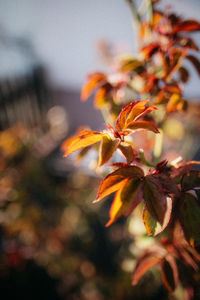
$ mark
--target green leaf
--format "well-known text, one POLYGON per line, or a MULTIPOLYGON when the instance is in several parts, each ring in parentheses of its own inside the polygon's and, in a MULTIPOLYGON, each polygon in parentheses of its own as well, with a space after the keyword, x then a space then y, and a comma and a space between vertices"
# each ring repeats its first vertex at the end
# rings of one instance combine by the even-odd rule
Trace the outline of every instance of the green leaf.
POLYGON ((197 171, 193 170, 195 171, 190 171, 185 174, 184 175, 182 179, 181 186, 184 191, 192 189, 196 187, 200 187, 200 171, 197 171))
POLYGON ((165 216, 162 227, 159 222, 154 219, 149 212, 146 205, 144 206, 143 213, 143 221, 148 235, 153 236, 155 236, 162 232, 165 229, 169 223, 171 215, 172 209, 172 199, 168 197, 167 200, 167 206, 165 216))
POLYGON ((200 206, 199 202, 195 197, 188 193, 185 193, 181 204, 179 214, 180 220, 184 233, 185 236, 187 240, 192 247, 199 247, 200 245, 200 206))

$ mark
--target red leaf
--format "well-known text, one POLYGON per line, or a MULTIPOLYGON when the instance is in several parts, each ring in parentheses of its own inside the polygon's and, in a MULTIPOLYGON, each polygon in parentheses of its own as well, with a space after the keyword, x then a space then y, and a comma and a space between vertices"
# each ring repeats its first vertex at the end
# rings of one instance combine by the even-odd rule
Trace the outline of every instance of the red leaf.
POLYGON ((167 206, 167 199, 166 195, 163 191, 162 187, 159 180, 153 175, 147 175, 144 179, 144 199, 147 206, 147 208, 153 218, 157 221, 162 225, 164 225, 165 217, 166 219, 166 214, 168 213, 167 206))
POLYGON ((177 178, 184 175, 185 173, 195 169, 199 164, 200 166, 200 162, 198 161, 190 161, 186 163, 184 163, 182 164, 177 167, 172 167, 170 171, 170 174, 172 178, 177 178))
POLYGON ((172 32, 173 34, 178 33, 184 31, 188 32, 189 31, 195 31, 200 30, 200 23, 195 20, 188 20, 180 22, 173 27, 173 31, 172 32))
POLYGON ((164 173, 158 173, 160 174, 155 174, 154 177, 158 179, 162 188, 163 189, 165 193, 175 195, 176 197, 180 196, 180 191, 178 187, 178 186, 173 179, 169 177, 170 176, 164 173))
POLYGON ((161 258, 157 256, 156 255, 156 254, 150 252, 150 253, 144 255, 139 259, 133 272, 132 279, 132 284, 135 285, 137 284, 140 279, 149 269, 155 265, 160 262, 161 258))
POLYGON ((200 77, 200 62, 198 58, 192 55, 187 55, 186 58, 192 63, 198 74, 200 77))
POLYGON ((163 259, 161 263, 162 277, 163 282, 166 288, 169 292, 173 292, 177 286, 178 282, 178 270, 176 262, 174 258, 170 255, 167 256, 167 257, 163 259))
POLYGON ((187 69, 183 67, 180 67, 179 72, 180 76, 180 80, 184 83, 188 82, 189 78, 189 73, 187 69))
POLYGON ((198 266, 195 261, 188 252, 187 250, 182 247, 179 248, 178 246, 177 249, 175 250, 177 250, 180 257, 184 264, 190 266, 196 271, 198 271, 198 266))
POLYGON ((99 190, 95 201, 93 202, 96 202, 100 200, 106 196, 114 192, 120 188, 121 184, 120 185, 121 181, 122 181, 127 178, 141 178, 144 176, 144 172, 143 171, 140 167, 136 166, 124 166, 126 167, 122 167, 115 171, 111 173, 107 176, 105 178, 102 182, 99 188, 99 190))

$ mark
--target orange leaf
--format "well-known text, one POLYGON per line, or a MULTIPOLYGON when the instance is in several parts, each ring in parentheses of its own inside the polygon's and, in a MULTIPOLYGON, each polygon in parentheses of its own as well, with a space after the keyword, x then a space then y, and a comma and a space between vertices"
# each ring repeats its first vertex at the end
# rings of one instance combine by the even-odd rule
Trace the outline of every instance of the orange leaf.
POLYGON ((105 134, 103 137, 100 148, 99 156, 99 160, 98 165, 101 166, 107 162, 112 156, 115 151, 120 143, 120 139, 113 137, 112 138, 109 134, 105 134))
POLYGON ((157 255, 153 253, 149 253, 143 256, 139 259, 133 272, 132 279, 132 284, 135 285, 137 284, 140 279, 149 269, 155 265, 160 262, 161 258, 156 256, 157 255))
POLYGON ((132 162, 135 158, 137 154, 137 151, 129 144, 125 142, 121 142, 119 146, 118 147, 118 148, 125 157, 127 161, 128 164, 132 162))
POLYGON ((99 131, 92 131, 86 130, 81 133, 81 134, 77 136, 71 137, 64 142, 63 147, 65 151, 64 156, 65 157, 72 153, 73 152, 85 147, 89 146, 98 142, 102 140, 104 135, 105 134, 99 131))
POLYGON ((149 45, 144 47, 141 49, 141 53, 144 57, 144 58, 148 60, 150 57, 158 51, 159 51, 160 47, 160 44, 156 43, 153 43, 149 45))
POLYGON ((106 88, 103 87, 99 89, 96 93, 94 100, 95 106, 97 109, 103 107, 107 102, 107 93, 106 88))
POLYGON ((134 121, 130 123, 129 123, 126 128, 131 130, 144 129, 151 131, 155 133, 159 133, 159 131, 157 127, 154 123, 147 121, 134 121))
POLYGON ((104 180, 102 182, 99 188, 99 190, 95 201, 93 202, 96 202, 100 200, 106 196, 118 190, 121 185, 120 183, 125 179, 128 178, 141 178, 144 176, 144 172, 143 171, 140 167, 136 166, 124 166, 106 176, 104 180))
POLYGON ((110 226, 113 222, 119 218, 124 216, 125 217, 129 215, 141 201, 142 200, 141 181, 141 180, 137 178, 138 179, 127 178, 129 179, 124 180, 123 183, 120 188, 116 194, 110 210, 110 219, 106 225, 106 227, 110 226))
POLYGON ((149 100, 145 100, 143 101, 134 101, 124 106, 121 111, 116 121, 116 127, 119 131, 125 128, 126 127, 126 123, 129 122, 133 121, 135 118, 147 109, 147 107, 145 107, 145 105, 148 101, 149 100))
POLYGON ((145 110, 138 115, 136 116, 134 120, 137 121, 139 119, 144 117, 149 113, 153 111, 157 110, 157 108, 153 106, 148 106, 150 107, 145 107, 145 110))
POLYGON ((171 113, 172 112, 178 109, 178 105, 183 102, 183 98, 182 100, 181 95, 177 94, 172 94, 172 96, 171 96, 169 101, 167 105, 167 112, 171 113))
POLYGON ((88 76, 88 80, 85 85, 84 84, 82 89, 81 96, 81 100, 84 101, 88 99, 88 98, 94 90, 95 89, 99 86, 98 85, 106 80, 106 75, 102 73, 92 73, 92 74, 88 76))

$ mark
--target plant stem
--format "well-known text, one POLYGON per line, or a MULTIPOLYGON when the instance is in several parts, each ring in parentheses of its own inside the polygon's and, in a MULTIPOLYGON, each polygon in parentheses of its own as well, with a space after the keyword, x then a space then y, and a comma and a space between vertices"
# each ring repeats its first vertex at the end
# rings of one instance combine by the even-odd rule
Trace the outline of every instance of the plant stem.
POLYGON ((160 128, 159 127, 160 134, 156 135, 155 139, 154 152, 154 157, 157 159, 159 159, 162 153, 163 143, 163 130, 160 128))
POLYGON ((153 18, 153 9, 152 0, 145 0, 147 1, 147 5, 149 13, 149 18, 150 24, 152 24, 153 18))
POLYGON ((141 163, 142 163, 147 166, 150 167, 155 167, 155 165, 154 164, 149 162, 149 161, 146 160, 143 149, 140 149, 139 152, 139 156, 141 163))
POLYGON ((134 0, 125 0, 128 4, 130 8, 133 18, 133 23, 134 27, 138 30, 136 31, 139 31, 141 25, 141 21, 139 13, 138 13, 135 5, 134 0))

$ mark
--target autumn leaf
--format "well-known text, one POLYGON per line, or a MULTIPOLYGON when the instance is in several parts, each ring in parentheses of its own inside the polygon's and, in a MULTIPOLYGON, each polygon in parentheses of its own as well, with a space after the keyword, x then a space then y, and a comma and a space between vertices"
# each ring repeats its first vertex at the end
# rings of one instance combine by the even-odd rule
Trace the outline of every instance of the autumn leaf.
POLYGON ((192 63, 198 74, 200 77, 200 62, 198 58, 192 55, 187 55, 186 58, 192 63))
POLYGON ((124 167, 121 167, 115 171, 106 176, 102 182, 99 188, 97 196, 95 201, 93 202, 96 202, 100 200, 106 196, 114 192, 120 188, 121 186, 120 182, 128 178, 141 178, 145 175, 144 174, 143 170, 139 167, 135 165, 136 166, 130 166, 128 165, 124 167))
MULTIPOLYGON (((151 107, 146 106, 148 100, 143 100, 145 101, 134 101, 124 106, 119 115, 116 121, 116 127, 118 131, 123 131, 123 129, 127 129, 129 125, 130 124, 135 121, 139 122, 138 119, 143 118, 147 114, 157 109, 156 107, 150 106, 151 107)), ((138 122, 138 127, 134 129, 138 129, 143 127, 140 127, 138 122)), ((154 125, 154 132, 158 133, 158 130, 157 132, 154 125)), ((145 129, 150 130, 149 128, 145 128, 145 129)), ((140 123, 141 125, 142 126, 142 123, 140 123)), ((147 124, 146 127, 148 127, 147 124)), ((151 125, 148 126, 151 127, 151 125)))
POLYGON ((173 256, 169 255, 168 256, 164 258, 161 262, 161 266, 162 278, 164 285, 169 292, 173 292, 176 288, 178 284, 178 270, 176 262, 173 256))
POLYGON ((192 170, 194 171, 189 171, 185 174, 183 175, 181 183, 182 190, 185 191, 190 190, 194 188, 200 188, 200 171, 198 171, 192 170))
POLYGON ((157 127, 154 123, 147 121, 134 121, 127 124, 126 130, 127 129, 135 130, 140 129, 145 129, 151 131, 155 133, 159 133, 159 131, 157 127))
POLYGON ((166 78, 166 82, 169 82, 172 78, 175 72, 179 70, 179 69, 182 65, 183 61, 186 56, 188 50, 187 47, 183 49, 184 50, 177 48, 173 48, 169 51, 170 67, 170 71, 166 78))
POLYGON ((127 57, 120 59, 119 64, 120 65, 119 70, 122 72, 129 72, 134 70, 137 69, 137 68, 142 66, 142 62, 136 58, 132 57, 127 57))
POLYGON ((182 106, 183 106, 183 102, 184 102, 181 96, 182 95, 176 94, 172 94, 167 105, 167 112, 170 113, 176 110, 181 110, 182 106))
POLYGON ((137 152, 129 143, 125 142, 121 142, 118 147, 118 148, 122 154, 123 154, 127 161, 127 163, 129 163, 133 162, 137 154, 137 152))
POLYGON ((200 23, 194 20, 184 20, 186 21, 182 21, 177 24, 173 27, 173 34, 185 31, 187 32, 200 30, 200 23))
POLYGON ((161 259, 156 253, 152 252, 145 254, 142 256, 140 258, 137 263, 135 268, 134 269, 132 276, 132 284, 135 285, 136 285, 142 276, 152 267, 157 264, 161 261, 161 259))
POLYGON ((88 80, 84 86, 83 86, 81 94, 81 100, 84 101, 88 99, 88 98, 91 94, 98 86, 101 83, 105 82, 107 78, 105 74, 96 72, 97 73, 93 73, 88 76, 88 80))
POLYGON ((121 131, 125 126, 128 119, 128 122, 133 121, 139 114, 145 110, 145 104, 149 101, 147 100, 143 101, 133 101, 123 107, 116 121, 116 127, 118 131, 121 131))
POLYGON ((175 195, 173 196, 179 197, 180 195, 180 191, 178 186, 174 180, 168 175, 161 171, 160 173, 154 175, 154 177, 158 179, 162 188, 164 192, 170 195, 175 195))
POLYGON ((94 98, 94 103, 96 108, 100 108, 106 105, 107 103, 108 98, 107 95, 107 89, 105 87, 101 87, 96 93, 96 94, 94 98))
POLYGON ((101 166, 107 162, 110 159, 120 143, 120 140, 118 138, 112 137, 112 136, 108 134, 104 134, 102 140, 100 147, 99 154, 99 161, 98 165, 101 166))
MULTIPOLYGON (((176 251, 178 251, 179 257, 180 257, 182 262, 186 265, 190 266, 196 271, 198 271, 198 266, 197 264, 191 255, 187 250, 186 248, 182 247, 181 247, 178 245, 176 245, 176 251)), ((191 248, 190 245, 189 247, 191 248)), ((193 250, 195 250, 194 248, 193 250)))
POLYGON ((115 220, 121 217, 127 217, 135 208, 141 201, 143 196, 141 188, 141 180, 138 178, 129 178, 125 180, 124 179, 123 184, 117 192, 113 201, 110 211, 110 220, 107 222, 106 227, 110 226, 115 220))
POLYGON ((167 212, 168 212, 167 207, 167 199, 166 195, 163 191, 159 181, 155 176, 151 175, 147 175, 144 179, 144 200, 146 204, 148 210, 152 217, 162 225, 164 224, 164 222, 167 212))
POLYGON ((164 220, 162 225, 154 218, 152 216, 148 210, 146 205, 144 206, 143 211, 143 221, 148 235, 153 236, 155 236, 161 233, 168 225, 171 217, 172 209, 172 199, 169 197, 167 197, 166 204, 166 208, 164 220))
POLYGON ((102 140, 105 134, 101 132, 97 131, 93 131, 85 130, 80 135, 69 138, 69 142, 67 139, 64 143, 65 146, 61 147, 65 150, 64 157, 66 157, 73 152, 85 147, 87 147, 98 142, 102 140))
POLYGON ((147 58, 147 60, 151 58, 153 54, 154 54, 159 51, 160 47, 160 44, 156 43, 152 43, 152 44, 146 46, 141 49, 141 53, 146 60, 147 58))
POLYGON ((190 49, 198 51, 199 49, 199 48, 195 42, 194 41, 194 40, 188 37, 179 37, 177 40, 178 44, 183 47, 185 48, 186 47, 190 49))

